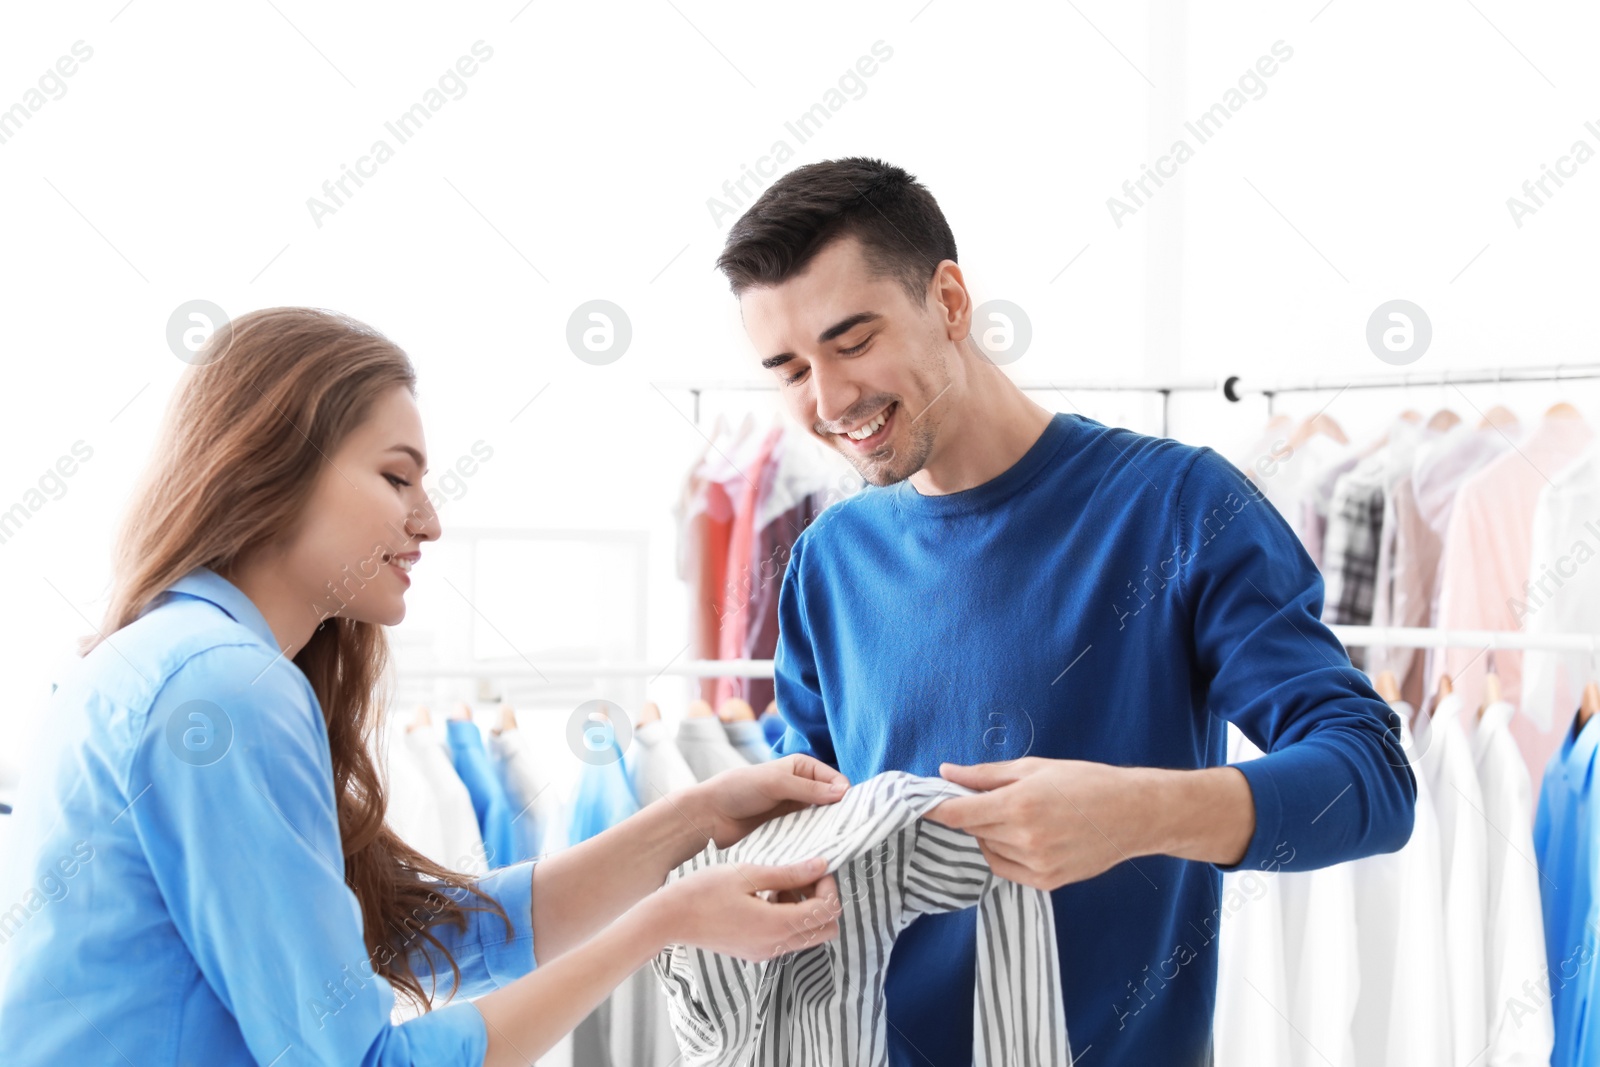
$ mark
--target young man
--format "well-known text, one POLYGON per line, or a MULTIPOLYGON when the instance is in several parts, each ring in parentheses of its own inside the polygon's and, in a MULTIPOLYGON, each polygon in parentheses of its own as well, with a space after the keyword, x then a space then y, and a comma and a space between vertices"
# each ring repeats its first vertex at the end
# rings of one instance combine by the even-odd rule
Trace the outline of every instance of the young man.
MULTIPOLYGON (((1301 871, 1401 847, 1411 832, 1416 783, 1398 741, 1398 721, 1319 620, 1324 585, 1296 536, 1237 469, 1215 452, 1051 412, 1030 401, 980 350, 971 335, 973 308, 950 229, 932 196, 903 169, 855 157, 801 167, 773 184, 733 227, 717 265, 729 278, 755 349, 798 424, 850 461, 870 486, 822 514, 796 543, 781 587, 775 692, 788 726, 781 751, 811 753, 858 782, 888 769, 944 777, 985 792, 944 802, 929 817, 974 834, 997 875, 1052 891, 1071 1047, 1094 1067, 1209 1063, 1222 870, 1301 871), (1267 756, 1224 767, 1225 720, 1234 722, 1267 756)), ((970 910, 918 918, 896 941, 886 978, 891 1064, 904 1067, 971 1063, 975 920, 970 910)))

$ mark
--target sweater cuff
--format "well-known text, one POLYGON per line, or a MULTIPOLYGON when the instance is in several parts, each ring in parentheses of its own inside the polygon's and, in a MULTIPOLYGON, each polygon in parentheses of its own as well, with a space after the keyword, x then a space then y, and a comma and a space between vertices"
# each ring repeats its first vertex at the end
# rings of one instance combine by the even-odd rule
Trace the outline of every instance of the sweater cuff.
POLYGON ((1222 872, 1260 869, 1265 870, 1276 861, 1277 849, 1283 826, 1284 806, 1270 762, 1270 755, 1227 765, 1241 772, 1249 785, 1255 809, 1255 828, 1244 855, 1234 866, 1212 865, 1222 872))

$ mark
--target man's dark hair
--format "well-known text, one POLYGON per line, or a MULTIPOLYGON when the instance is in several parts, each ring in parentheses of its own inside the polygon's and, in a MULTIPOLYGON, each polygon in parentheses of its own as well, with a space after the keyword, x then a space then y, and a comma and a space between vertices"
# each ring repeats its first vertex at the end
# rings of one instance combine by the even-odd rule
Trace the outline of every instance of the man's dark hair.
POLYGON ((860 240, 868 267, 875 275, 895 278, 917 307, 924 303, 928 283, 942 260, 956 261, 956 244, 945 218, 932 195, 907 171, 872 158, 853 157, 805 165, 787 174, 769 187, 732 227, 716 266, 725 273, 736 296, 750 288, 775 286, 802 272, 810 261, 831 241, 849 235, 860 240))

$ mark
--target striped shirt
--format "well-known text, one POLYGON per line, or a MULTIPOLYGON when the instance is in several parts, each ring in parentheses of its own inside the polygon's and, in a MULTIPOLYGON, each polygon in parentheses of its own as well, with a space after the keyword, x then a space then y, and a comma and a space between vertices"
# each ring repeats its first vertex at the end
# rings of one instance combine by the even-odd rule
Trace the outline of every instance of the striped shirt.
POLYGON ((977 906, 977 961, 973 1061, 979 1067, 1070 1064, 1051 901, 1045 892, 1000 878, 990 870, 975 837, 921 818, 941 801, 975 791, 938 779, 889 770, 852 787, 840 801, 775 818, 726 850, 713 844, 668 875, 670 881, 719 863, 788 864, 823 855, 838 884, 842 908, 838 938, 760 963, 679 945, 670 946, 652 962, 669 996, 669 1013, 686 1067, 793 1067, 840 1064, 881 1065, 887 1062, 884 978, 896 935, 919 916, 977 906))

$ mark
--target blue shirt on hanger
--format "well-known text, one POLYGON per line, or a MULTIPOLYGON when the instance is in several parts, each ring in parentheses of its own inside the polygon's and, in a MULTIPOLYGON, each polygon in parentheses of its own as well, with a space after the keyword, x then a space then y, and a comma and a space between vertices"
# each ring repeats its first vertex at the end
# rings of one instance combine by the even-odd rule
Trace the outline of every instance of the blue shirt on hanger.
MULTIPOLYGON (((81 661, 50 699, 46 740, 13 815, 26 835, 19 873, 28 886, 0 921, 0 937, 13 963, 0 1006, 0 1048, 10 1064, 139 1063, 481 1064, 487 1045, 485 1023, 475 1007, 462 999, 395 1026, 390 1019, 395 994, 366 948, 359 902, 346 884, 328 737, 320 705, 305 675, 280 652, 266 620, 243 591, 203 566, 176 582, 134 622, 111 635, 81 661)), ((532 862, 504 868, 477 883, 506 910, 512 928, 491 912, 469 911, 466 931, 445 923, 429 926, 461 966, 461 996, 485 993, 534 968, 531 916, 532 862)), ((442 997, 452 984, 450 969, 414 933, 404 947, 425 987, 433 971, 442 997)))
MULTIPOLYGON (((797 539, 781 587, 775 694, 788 725, 781 752, 809 752, 859 783, 887 769, 937 777, 941 761, 968 764, 1036 757, 1183 769, 1225 762, 1228 720, 1268 755, 1239 765, 1253 793, 1257 827, 1239 869, 1305 870, 1403 846, 1411 831, 1416 783, 1398 740, 1398 721, 1321 620, 1323 582, 1300 541, 1258 490, 1218 453, 1059 413, 1015 465, 984 484, 948 495, 923 496, 908 482, 865 489, 825 510, 797 539)), ((1098 1067, 1208 1062, 1215 995, 1222 868, 1209 864, 1151 855, 1052 892, 1070 1041, 1098 1067)), ((920 917, 898 938, 885 976, 891 1066, 950 1067, 971 1063, 973 1013, 950 1008, 974 1002, 975 919, 972 910, 920 917)))
POLYGON ((1600 715, 1594 715, 1578 730, 1570 726, 1564 741, 1545 768, 1536 811, 1534 837, 1538 866, 1555 1037, 1550 1067, 1595 1067, 1600 1064, 1600 1033, 1595 1013, 1600 1002, 1600 900, 1595 887, 1600 875, 1600 824, 1594 819, 1595 776, 1600 738, 1600 715))
POLYGON ((479 729, 474 722, 451 719, 446 724, 447 741, 453 767, 467 788, 487 854, 489 867, 493 869, 526 859, 513 832, 511 808, 503 785, 492 767, 479 729))
POLYGON ((576 845, 603 832, 639 811, 641 807, 630 780, 623 752, 609 723, 590 723, 585 726, 584 743, 589 756, 584 762, 573 801, 569 829, 569 844, 576 845))

